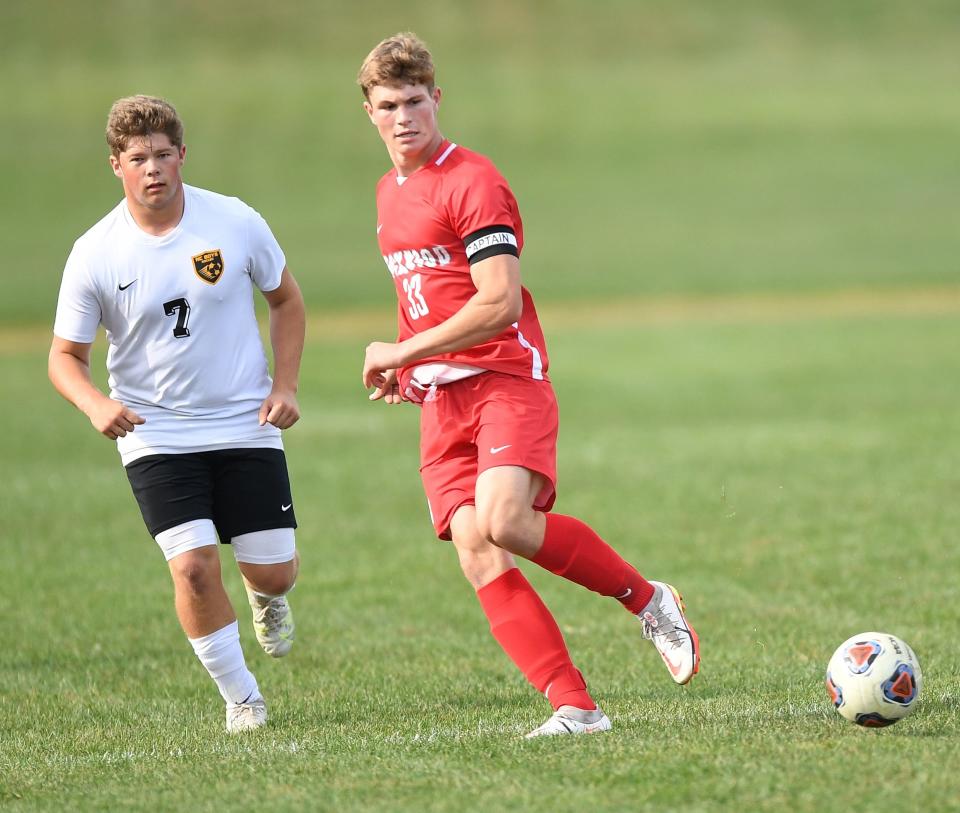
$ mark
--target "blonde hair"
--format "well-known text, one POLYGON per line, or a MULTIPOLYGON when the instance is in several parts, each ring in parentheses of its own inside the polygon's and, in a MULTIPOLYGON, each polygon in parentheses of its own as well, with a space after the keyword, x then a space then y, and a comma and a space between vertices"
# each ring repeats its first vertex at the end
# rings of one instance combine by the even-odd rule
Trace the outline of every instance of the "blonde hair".
POLYGON ((425 85, 432 92, 435 82, 435 70, 432 56, 425 43, 413 32, 401 32, 383 40, 368 54, 359 71, 357 81, 368 101, 371 89, 378 85, 397 87, 404 85, 425 85))
POLYGON ((179 148, 183 143, 183 125, 174 107, 168 102, 160 98, 143 95, 135 95, 117 100, 110 109, 106 130, 106 140, 113 155, 117 156, 127 148, 131 139, 157 133, 166 134, 173 145, 179 148))

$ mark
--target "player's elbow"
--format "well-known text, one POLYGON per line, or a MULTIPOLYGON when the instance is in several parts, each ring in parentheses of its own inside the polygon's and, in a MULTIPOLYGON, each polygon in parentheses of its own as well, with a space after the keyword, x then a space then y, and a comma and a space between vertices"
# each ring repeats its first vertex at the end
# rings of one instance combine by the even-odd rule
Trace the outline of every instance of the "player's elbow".
POLYGON ((47 368, 48 378, 56 387, 60 376, 60 371, 63 361, 63 353, 55 347, 51 347, 48 356, 48 364, 47 368))
POLYGON ((503 330, 515 323, 518 322, 522 314, 522 299, 518 296, 515 297, 512 296, 504 298, 497 303, 497 307, 496 324, 499 330, 503 330))
POLYGON ((511 302, 509 308, 507 316, 508 324, 512 324, 518 322, 522 315, 522 301, 518 296, 516 300, 511 302))

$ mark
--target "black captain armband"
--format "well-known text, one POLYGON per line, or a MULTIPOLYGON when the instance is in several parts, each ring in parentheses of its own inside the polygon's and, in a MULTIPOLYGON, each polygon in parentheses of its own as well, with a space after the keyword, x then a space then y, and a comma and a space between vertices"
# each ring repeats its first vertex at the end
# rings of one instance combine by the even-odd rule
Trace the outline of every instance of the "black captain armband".
POLYGON ((499 254, 510 254, 519 258, 519 252, 515 232, 511 227, 502 225, 495 225, 478 230, 467 236, 463 241, 469 265, 499 254))

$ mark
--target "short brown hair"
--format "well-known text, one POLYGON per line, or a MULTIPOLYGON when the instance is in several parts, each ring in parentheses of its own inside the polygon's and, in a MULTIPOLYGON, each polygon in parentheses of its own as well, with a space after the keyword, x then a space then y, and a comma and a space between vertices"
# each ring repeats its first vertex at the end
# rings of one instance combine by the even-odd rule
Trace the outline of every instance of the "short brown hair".
POLYGON ((413 32, 401 32, 383 40, 371 51, 364 61, 358 74, 357 80, 367 100, 373 87, 380 85, 398 87, 404 85, 426 85, 432 92, 435 81, 435 70, 432 56, 425 43, 413 32))
POLYGON ((183 125, 174 107, 168 102, 160 98, 143 95, 135 95, 117 100, 111 107, 106 130, 106 139, 113 155, 117 156, 127 148, 131 139, 157 133, 166 134, 173 145, 179 148, 183 143, 183 125))

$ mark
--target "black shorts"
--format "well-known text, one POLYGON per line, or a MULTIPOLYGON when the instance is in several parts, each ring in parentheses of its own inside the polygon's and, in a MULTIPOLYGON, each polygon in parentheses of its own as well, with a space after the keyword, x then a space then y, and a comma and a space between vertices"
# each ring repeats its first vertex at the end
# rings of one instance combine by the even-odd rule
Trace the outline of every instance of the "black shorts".
POLYGON ((222 543, 229 543, 234 536, 264 530, 297 527, 284 451, 271 448, 239 448, 180 454, 158 454, 140 458, 126 466, 127 476, 149 532, 153 536, 191 520, 212 519, 222 543))

